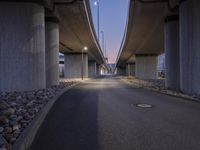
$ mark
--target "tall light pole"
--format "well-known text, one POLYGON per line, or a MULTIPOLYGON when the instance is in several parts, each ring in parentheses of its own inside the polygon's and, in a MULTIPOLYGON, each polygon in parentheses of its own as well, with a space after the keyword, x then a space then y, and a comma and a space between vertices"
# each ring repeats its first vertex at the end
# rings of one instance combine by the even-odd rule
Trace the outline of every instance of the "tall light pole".
POLYGON ((99 19, 100 21, 99 12, 99 4, 100 0, 98 0, 94 2, 94 5, 98 6, 97 7, 97 28, 98 32, 97 30, 98 34, 98 42, 99 40, 99 33, 100 35, 99 28, 99 19))
POLYGON ((81 71, 82 81, 84 77, 83 67, 84 63, 83 65, 84 61, 83 63, 83 52, 88 50, 88 47, 86 46, 85 45, 82 49, 82 60, 81 67, 81 71))

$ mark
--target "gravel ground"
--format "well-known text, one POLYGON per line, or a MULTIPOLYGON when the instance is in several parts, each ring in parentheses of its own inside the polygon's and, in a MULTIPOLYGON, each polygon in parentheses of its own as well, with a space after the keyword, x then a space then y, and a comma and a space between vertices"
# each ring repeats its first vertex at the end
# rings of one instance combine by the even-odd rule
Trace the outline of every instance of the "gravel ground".
POLYGON ((118 77, 121 79, 129 82, 133 86, 137 88, 143 88, 151 90, 157 91, 168 94, 178 96, 180 97, 192 99, 200 101, 200 95, 189 95, 185 94, 180 91, 174 91, 166 88, 165 85, 165 80, 163 79, 158 79, 152 80, 154 79, 143 80, 132 77, 118 77))
POLYGON ((28 126, 31 121, 40 110, 44 107, 46 103, 50 100, 63 89, 75 83, 77 81, 70 81, 66 80, 59 83, 61 84, 57 86, 52 86, 51 88, 34 91, 20 92, 0 92, 0 150, 10 150, 15 142, 16 140, 27 126, 28 126))

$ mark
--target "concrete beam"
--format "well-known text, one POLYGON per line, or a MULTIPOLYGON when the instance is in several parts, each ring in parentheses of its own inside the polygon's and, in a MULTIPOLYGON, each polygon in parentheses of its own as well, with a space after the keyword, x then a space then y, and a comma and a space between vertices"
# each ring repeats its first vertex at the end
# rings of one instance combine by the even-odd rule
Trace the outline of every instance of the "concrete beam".
POLYGON ((136 56, 136 70, 135 74, 136 72, 135 76, 141 79, 156 79, 157 77, 157 55, 145 54, 139 54, 137 55, 136 56))
POLYGON ((53 18, 55 17, 46 17, 45 20, 46 20, 45 25, 45 33, 46 53, 45 57, 46 65, 46 86, 49 87, 53 85, 58 85, 59 83, 59 63, 58 59, 59 55, 59 30, 58 23, 55 18, 54 20, 53 18))
POLYGON ((194 94, 200 94, 200 18, 200 1, 198 0, 182 0, 180 6, 180 36, 180 87, 182 91, 187 93, 194 94))
MULTIPOLYGON (((64 76, 66 78, 81 78, 82 76, 82 55, 80 54, 65 54, 64 58, 65 63, 64 76)), ((83 56, 83 76, 84 78, 88 78, 88 56, 89 55, 85 54, 83 56)))
POLYGON ((0 5, 0 67, 0 91, 26 91, 33 90, 42 89, 46 87, 45 73, 45 31, 44 10, 43 6, 33 3, 28 3, 6 2, 1 2, 0 5))
POLYGON ((166 78, 165 83, 166 87, 171 89, 178 90, 180 89, 180 69, 179 44, 179 17, 178 15, 174 15, 172 16, 168 16, 165 21, 165 49, 166 73, 166 78))

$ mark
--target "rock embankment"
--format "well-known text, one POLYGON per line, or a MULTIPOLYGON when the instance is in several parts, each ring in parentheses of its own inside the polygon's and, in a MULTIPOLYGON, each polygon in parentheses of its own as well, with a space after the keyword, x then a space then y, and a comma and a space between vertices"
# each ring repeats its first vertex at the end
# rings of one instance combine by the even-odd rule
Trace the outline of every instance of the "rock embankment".
POLYGON ((34 91, 20 92, 0 92, 0 150, 10 150, 12 146, 23 131, 29 124, 39 111, 44 107, 46 103, 52 99, 57 94, 62 90, 67 87, 68 87, 76 82, 73 81, 64 81, 66 82, 61 82, 60 85, 56 86, 52 86, 51 88, 34 91))
POLYGON ((200 95, 189 95, 184 93, 180 91, 176 91, 169 89, 165 87, 165 80, 163 79, 146 79, 144 80, 132 77, 119 77, 123 80, 130 83, 131 85, 132 86, 136 88, 143 88, 151 90, 156 91, 167 94, 172 95, 179 97, 186 98, 193 100, 200 101, 200 95))

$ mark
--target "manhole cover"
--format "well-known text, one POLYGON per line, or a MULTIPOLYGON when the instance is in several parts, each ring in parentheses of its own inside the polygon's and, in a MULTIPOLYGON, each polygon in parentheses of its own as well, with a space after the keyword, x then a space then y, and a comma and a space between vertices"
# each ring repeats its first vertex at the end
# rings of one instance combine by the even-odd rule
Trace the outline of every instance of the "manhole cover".
POLYGON ((148 104, 136 104, 137 107, 145 108, 149 108, 154 107, 152 105, 148 104))

